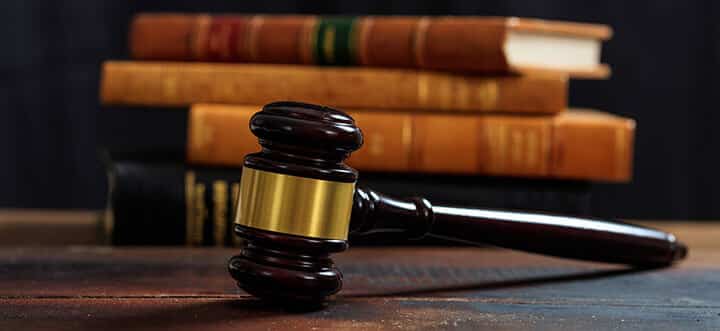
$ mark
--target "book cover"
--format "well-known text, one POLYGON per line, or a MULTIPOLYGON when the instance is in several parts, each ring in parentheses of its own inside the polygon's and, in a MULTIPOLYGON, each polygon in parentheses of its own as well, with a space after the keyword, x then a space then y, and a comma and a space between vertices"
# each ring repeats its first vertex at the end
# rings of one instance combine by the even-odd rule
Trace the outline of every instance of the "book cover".
POLYGON ((217 15, 197 14, 146 13, 135 16, 131 24, 129 42, 131 57, 140 60, 162 60, 216 62, 240 62, 352 66, 370 66, 425 69, 496 74, 501 73, 532 73, 538 71, 550 71, 567 73, 576 78, 606 78, 609 74, 608 66, 600 63, 601 43, 611 37, 612 30, 606 25, 509 17, 441 16, 437 17, 399 16, 348 16, 276 15, 217 15))
POLYGON ((372 108, 376 109, 451 112, 556 113, 563 111, 567 105, 567 77, 563 75, 503 76, 496 77, 463 75, 439 72, 393 69, 324 67, 287 65, 157 62, 107 61, 103 64, 100 91, 100 100, 103 105, 171 106, 188 106, 194 103, 251 104, 259 105, 280 100, 290 100, 321 104, 343 108, 372 108))
MULTIPOLYGON (((554 116, 515 116, 496 114, 449 114, 422 112, 394 112, 352 109, 348 111, 364 133, 364 146, 349 157, 348 164, 362 171, 411 173, 452 174, 588 180, 614 182, 626 182, 632 178, 633 149, 635 122, 631 119, 596 111, 574 109, 554 116)), ((152 108, 124 109, 106 109, 101 113, 103 138, 107 148, 117 157, 131 159, 165 159, 197 165, 241 167, 245 155, 259 151, 258 139, 249 131, 249 120, 254 113, 260 110, 260 106, 197 104, 188 109, 167 111, 152 108)))

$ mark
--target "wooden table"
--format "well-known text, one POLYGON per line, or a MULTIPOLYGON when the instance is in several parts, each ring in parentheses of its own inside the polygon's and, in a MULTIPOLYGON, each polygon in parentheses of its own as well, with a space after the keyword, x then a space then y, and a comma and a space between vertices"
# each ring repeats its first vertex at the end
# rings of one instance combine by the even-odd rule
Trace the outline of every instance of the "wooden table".
POLYGON ((661 270, 632 270, 617 266, 577 262, 488 248, 354 248, 335 257, 345 275, 345 289, 325 310, 307 312, 284 311, 261 302, 238 290, 226 271, 226 261, 237 250, 217 248, 128 248, 92 246, 29 248, 5 247, 0 249, 0 330, 67 329, 117 330, 124 329, 211 330, 264 330, 269 329, 352 330, 497 329, 648 329, 653 330, 720 329, 720 249, 706 235, 716 233, 719 226, 699 230, 675 224, 675 230, 683 233, 691 248, 689 259, 677 267, 661 270), (704 243, 695 248, 693 242, 704 243))

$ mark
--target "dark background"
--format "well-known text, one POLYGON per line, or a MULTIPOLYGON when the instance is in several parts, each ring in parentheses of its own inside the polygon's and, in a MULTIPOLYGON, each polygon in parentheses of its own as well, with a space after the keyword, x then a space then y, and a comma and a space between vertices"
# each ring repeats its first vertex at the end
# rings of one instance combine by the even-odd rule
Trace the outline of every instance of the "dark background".
POLYGON ((614 27, 615 35, 604 47, 603 61, 612 65, 614 75, 609 81, 574 81, 571 85, 571 105, 592 107, 638 119, 634 180, 632 184, 595 186, 593 201, 595 214, 634 218, 669 219, 720 218, 720 204, 715 203, 716 183, 720 183, 719 159, 720 136, 714 129, 720 121, 720 110, 716 108, 720 14, 716 1, 593 1, 464 1, 219 1, 96 1, 3 0, 0 6, 0 207, 35 208, 101 208, 104 204, 106 189, 103 168, 97 157, 98 80, 100 61, 126 57, 126 37, 129 20, 134 13, 144 11, 357 14, 468 15, 506 15, 605 23, 614 27))

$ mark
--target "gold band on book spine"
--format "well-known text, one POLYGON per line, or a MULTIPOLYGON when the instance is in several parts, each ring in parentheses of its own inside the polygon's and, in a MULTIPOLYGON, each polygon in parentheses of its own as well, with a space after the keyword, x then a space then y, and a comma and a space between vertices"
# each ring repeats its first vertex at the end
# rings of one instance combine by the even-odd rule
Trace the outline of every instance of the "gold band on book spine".
POLYGON ((347 238, 355 184, 300 177, 275 173, 244 167, 241 180, 235 223, 241 225, 258 229, 313 238, 346 240, 347 238))

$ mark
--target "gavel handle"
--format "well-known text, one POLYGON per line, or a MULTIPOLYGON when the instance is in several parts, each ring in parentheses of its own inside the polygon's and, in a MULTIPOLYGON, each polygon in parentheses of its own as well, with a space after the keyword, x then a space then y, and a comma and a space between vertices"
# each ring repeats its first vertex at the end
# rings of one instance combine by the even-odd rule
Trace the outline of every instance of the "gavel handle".
POLYGON ((566 258, 649 267, 666 266, 685 257, 688 248, 671 234, 654 229, 613 221, 540 213, 440 206, 433 206, 428 200, 420 198, 396 199, 368 189, 358 188, 355 195, 353 213, 351 219, 351 236, 376 232, 393 232, 407 238, 429 236, 472 244, 485 244, 566 258))

